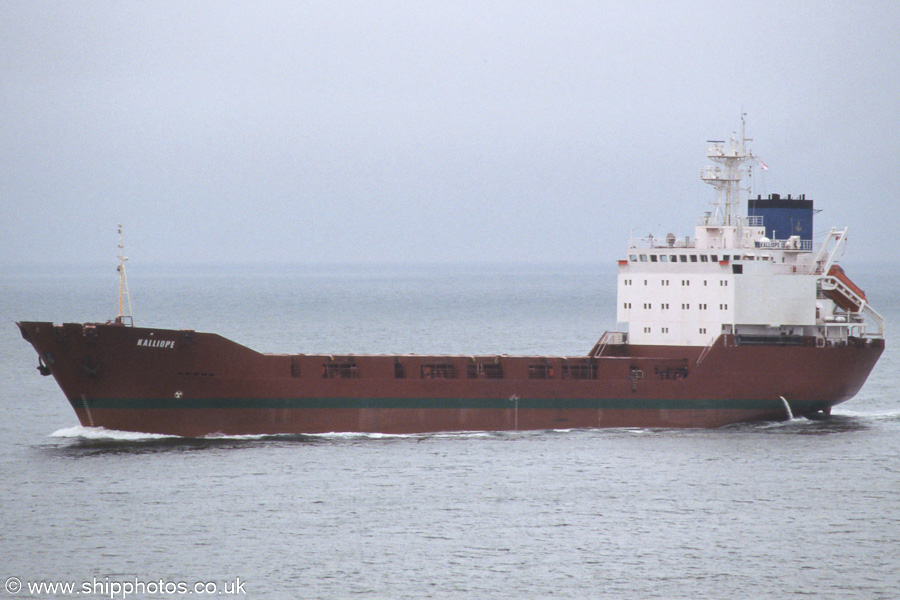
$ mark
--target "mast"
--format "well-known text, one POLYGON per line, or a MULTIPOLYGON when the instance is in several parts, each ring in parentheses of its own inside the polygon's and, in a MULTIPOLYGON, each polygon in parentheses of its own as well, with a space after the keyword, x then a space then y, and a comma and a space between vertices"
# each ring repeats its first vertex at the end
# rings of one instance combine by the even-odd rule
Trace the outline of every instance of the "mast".
POLYGON ((131 324, 133 316, 128 287, 126 274, 125 263, 128 259, 124 253, 124 245, 123 226, 119 222, 118 227, 119 242, 118 244, 119 252, 118 256, 119 262, 117 269, 119 277, 118 311, 116 319, 116 323, 124 324, 126 320, 131 324), (123 313, 123 298, 127 297, 128 309, 127 315, 123 313))
POLYGON ((701 170, 701 179, 716 188, 715 214, 707 225, 734 226, 740 229, 742 224, 740 217, 740 182, 744 174, 748 172, 751 163, 757 159, 747 147, 746 143, 753 140, 745 137, 745 115, 742 112, 740 138, 733 134, 730 141, 708 140, 712 145, 708 148, 707 157, 718 165, 708 166, 701 170))

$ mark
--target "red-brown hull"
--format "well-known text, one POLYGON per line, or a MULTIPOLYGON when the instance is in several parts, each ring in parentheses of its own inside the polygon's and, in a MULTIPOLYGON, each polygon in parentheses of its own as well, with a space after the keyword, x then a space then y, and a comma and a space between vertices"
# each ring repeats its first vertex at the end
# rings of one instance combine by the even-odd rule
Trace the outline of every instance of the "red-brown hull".
POLYGON ((512 431, 617 427, 622 428, 674 428, 697 427, 713 428, 741 422, 786 420, 787 414, 783 406, 774 410, 704 409, 593 409, 560 411, 552 409, 475 409, 453 410, 425 409, 202 409, 173 409, 94 409, 89 416, 84 409, 76 410, 80 423, 85 426, 102 426, 110 430, 132 431, 188 437, 257 435, 306 434, 338 432, 368 432, 390 434, 428 433, 454 431, 512 431))
POLYGON ((825 410, 856 395, 883 350, 883 340, 853 340, 844 346, 740 345, 732 336, 721 336, 711 348, 624 345, 607 347, 600 357, 474 356, 350 356, 261 354, 214 334, 118 326, 20 322, 21 335, 30 342, 62 388, 84 426, 185 436, 291 434, 331 432, 415 433, 445 431, 484 431, 613 427, 716 427, 739 422, 787 419, 786 400, 794 416, 825 410))

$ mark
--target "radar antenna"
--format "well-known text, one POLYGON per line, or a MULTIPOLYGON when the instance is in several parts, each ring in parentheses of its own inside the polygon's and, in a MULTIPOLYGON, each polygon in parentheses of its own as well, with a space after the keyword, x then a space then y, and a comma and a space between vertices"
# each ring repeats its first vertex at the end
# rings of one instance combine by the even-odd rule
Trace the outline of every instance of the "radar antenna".
POLYGON ((115 323, 133 325, 133 316, 128 287, 125 264, 128 259, 124 253, 124 243, 123 226, 119 222, 118 227, 119 242, 118 244, 119 252, 118 256, 119 262, 117 269, 119 276, 118 312, 115 323), (128 311, 127 315, 123 313, 123 299, 127 298, 128 311))
POLYGON ((740 137, 733 133, 730 141, 710 140, 711 145, 708 149, 707 157, 718 164, 714 166, 708 166, 701 170, 701 179, 716 188, 715 212, 712 222, 706 224, 727 225, 741 227, 740 210, 740 181, 749 168, 747 164, 756 161, 757 157, 746 147, 746 143, 753 140, 745 137, 745 113, 742 113, 740 137))

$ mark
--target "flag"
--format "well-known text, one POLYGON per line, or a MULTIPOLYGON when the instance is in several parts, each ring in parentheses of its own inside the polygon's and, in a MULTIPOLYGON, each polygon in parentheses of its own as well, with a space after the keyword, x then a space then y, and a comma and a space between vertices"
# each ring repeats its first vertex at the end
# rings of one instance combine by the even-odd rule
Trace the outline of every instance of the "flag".
POLYGON ((768 166, 764 163, 761 161, 759 161, 759 163, 761 170, 768 170, 768 166))

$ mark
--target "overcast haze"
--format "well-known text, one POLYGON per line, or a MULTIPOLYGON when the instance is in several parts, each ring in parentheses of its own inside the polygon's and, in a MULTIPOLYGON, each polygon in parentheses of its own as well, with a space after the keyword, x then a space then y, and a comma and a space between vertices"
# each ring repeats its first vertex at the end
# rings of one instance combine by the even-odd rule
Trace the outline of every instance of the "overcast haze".
POLYGON ((114 261, 117 222, 124 223, 131 265, 161 263, 520 261, 612 261, 622 256, 629 233, 693 235, 693 225, 714 194, 699 178, 708 139, 724 139, 738 128, 741 109, 748 113, 748 137, 770 169, 753 180, 753 193, 805 194, 816 201, 818 232, 832 225, 851 226, 850 251, 854 260, 883 260, 900 221, 898 115, 900 68, 900 5, 896 2, 324 2, 306 3, 176 2, 6 2, 0 3, 0 216, 0 264, 104 263, 114 261))

